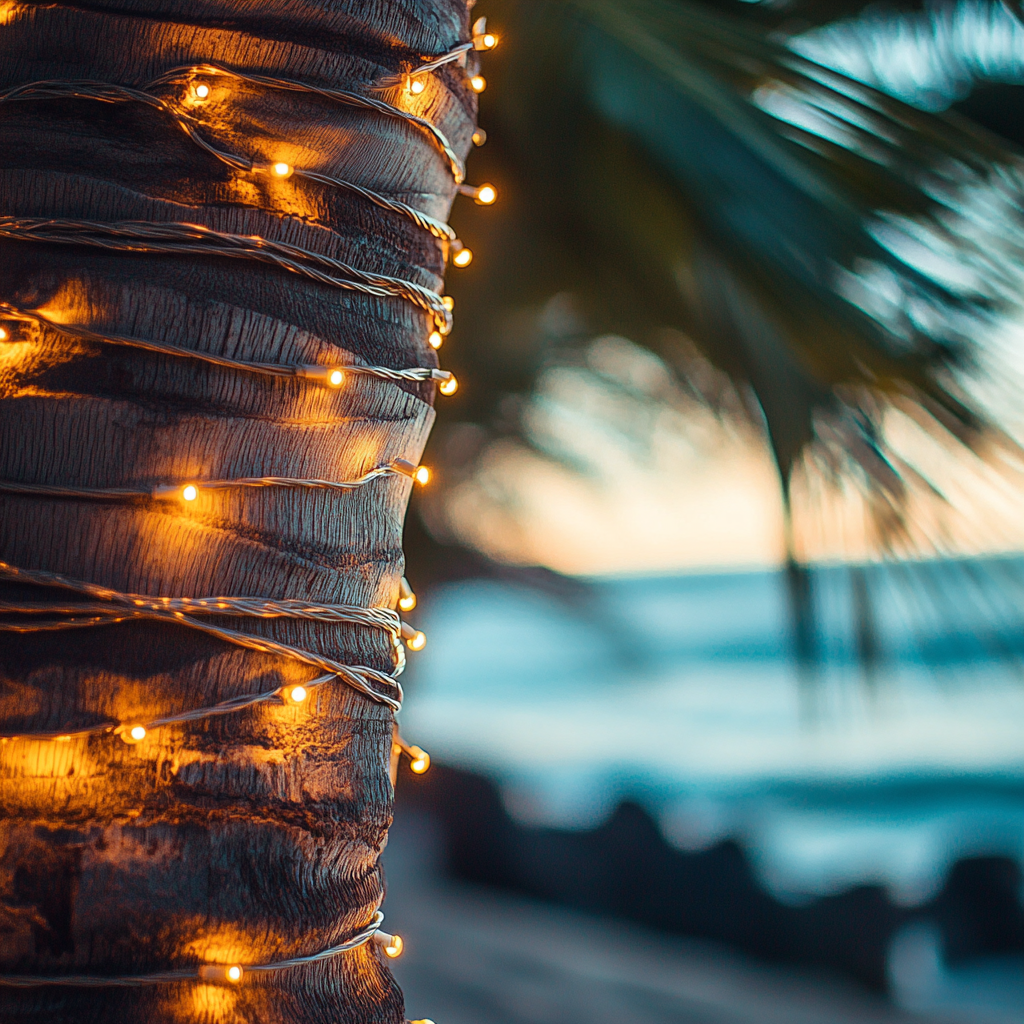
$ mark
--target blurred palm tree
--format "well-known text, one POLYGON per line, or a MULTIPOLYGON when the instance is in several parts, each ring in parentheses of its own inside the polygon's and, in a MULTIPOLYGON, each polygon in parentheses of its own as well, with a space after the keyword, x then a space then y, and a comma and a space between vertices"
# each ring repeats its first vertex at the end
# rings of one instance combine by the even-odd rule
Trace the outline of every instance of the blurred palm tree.
MULTIPOLYGON (((864 25, 858 2, 811 0, 756 5, 732 0, 493 0, 487 13, 502 39, 481 108, 492 139, 470 165, 474 178, 496 183, 502 200, 494 209, 456 211, 455 227, 482 256, 450 285, 457 302, 457 329, 445 359, 471 386, 441 409, 434 443, 444 449, 449 482, 472 473, 489 441, 512 434, 534 444, 525 414, 539 374, 553 362, 578 361, 597 334, 616 332, 655 352, 674 375, 678 387, 725 415, 745 417, 765 431, 778 470, 789 529, 790 573, 800 647, 810 644, 808 584, 800 563, 799 516, 824 515, 808 496, 826 488, 855 488, 867 508, 875 550, 891 554, 953 554, 924 508, 949 501, 943 472, 928 472, 900 442, 892 422, 908 423, 954 461, 1016 474, 1019 446, 993 385, 1015 387, 996 350, 1020 304, 1022 165, 1015 145, 956 112, 928 109, 962 99, 986 68, 964 57, 953 74, 956 7, 888 9, 864 25), (910 25, 946 78, 946 94, 929 81, 900 98, 805 56, 823 53, 831 65, 885 70, 877 43, 894 23, 905 48, 910 25)), ((434 579, 480 570, 479 561, 439 548, 411 521, 413 572, 434 579)), ((999 3, 972 5, 977 24, 1012 34, 1017 24, 999 3)))

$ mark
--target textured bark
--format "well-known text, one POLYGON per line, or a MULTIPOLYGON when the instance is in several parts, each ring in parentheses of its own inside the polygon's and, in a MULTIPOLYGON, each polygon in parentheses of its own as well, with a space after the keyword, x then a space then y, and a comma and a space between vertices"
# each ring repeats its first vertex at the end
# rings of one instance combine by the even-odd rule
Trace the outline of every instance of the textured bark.
MULTIPOLYGON (((388 776, 392 713, 336 682, 318 689, 306 707, 267 706, 155 731, 136 747, 107 734, 68 742, 13 740, 0 744, 0 973, 129 974, 215 962, 265 962, 318 951, 346 938, 368 923, 384 894, 378 859, 391 818, 392 791, 388 776)), ((89 487, 148 487, 187 480, 271 475, 346 480, 396 456, 418 461, 432 418, 433 385, 400 385, 364 377, 337 391, 129 348, 75 342, 48 330, 20 329, 14 342, 0 345, 0 479, 89 487)), ((194 507, 152 500, 48 500, 0 493, 0 559, 24 568, 49 570, 127 592, 179 596, 244 595, 394 607, 402 567, 401 528, 410 482, 390 476, 350 493, 273 489, 203 492, 194 507)), ((228 232, 262 235, 440 290, 444 263, 438 242, 406 220, 333 188, 233 171, 194 145, 158 112, 140 105, 64 100, 0 105, 0 215, 191 222, 228 232)), ((179 65, 215 61, 235 69, 353 91, 467 38, 467 9, 461 0, 89 0, 72 6, 0 4, 0 88, 44 79, 91 79, 138 87, 179 65)), ((257 263, 213 257, 164 256, 9 241, 0 243, 0 299, 105 333, 148 338, 252 362, 325 364, 353 357, 397 368, 435 365, 427 315, 404 300, 339 291, 257 263)), ((76 730, 107 719, 143 721, 314 676, 298 662, 254 653, 173 624, 135 622, 58 633, 3 634, 0 731, 76 730)), ((402 1021, 402 998, 376 946, 367 945, 329 961, 248 979, 240 988, 188 983, 141 988, 0 990, 0 1021, 14 1022, 402 1021)), ((444 219, 454 194, 451 172, 432 140, 401 122, 304 94, 213 82, 202 117, 224 148, 265 161, 280 160, 357 182, 444 219)), ((379 631, 296 620, 245 620, 241 628, 351 664, 390 670, 390 644, 379 631)), ((381 97, 431 119, 464 154, 474 126, 476 104, 457 67, 434 72, 422 97, 381 97)), ((3 585, 0 598, 40 601, 74 597, 53 589, 3 585)))

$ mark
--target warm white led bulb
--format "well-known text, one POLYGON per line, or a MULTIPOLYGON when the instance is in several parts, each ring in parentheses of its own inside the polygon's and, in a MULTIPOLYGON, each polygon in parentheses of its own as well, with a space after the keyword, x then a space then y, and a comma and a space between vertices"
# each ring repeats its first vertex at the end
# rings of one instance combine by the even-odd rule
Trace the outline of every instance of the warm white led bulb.
POLYGON ((328 379, 331 386, 338 387, 344 382, 344 373, 339 369, 335 369, 330 372, 328 379))
POLYGON ((408 595, 410 596, 400 598, 398 604, 401 611, 412 611, 416 606, 416 599, 415 595, 408 595))
POLYGON ((418 466, 413 474, 413 478, 418 484, 425 485, 430 481, 430 470, 425 466, 418 466))
POLYGON ((288 688, 282 691, 285 699, 289 702, 295 704, 299 704, 303 702, 307 699, 309 692, 305 686, 297 685, 288 688))
POLYGON ((10 335, 6 328, 0 326, 0 341, 5 341, 9 339, 10 335))
POLYGON ((404 946, 403 940, 397 935, 392 935, 388 944, 384 946, 384 951, 389 958, 396 958, 402 954, 404 946))
POLYGON ((486 87, 486 81, 484 77, 480 75, 475 75, 470 78, 469 83, 473 91, 477 93, 482 93, 486 87))
POLYGON ((277 162, 272 165, 272 171, 276 176, 284 178, 290 176, 293 172, 292 166, 285 162, 281 161, 282 162, 277 162))
POLYGON ((474 198, 476 203, 483 205, 492 205, 497 199, 497 192, 494 186, 488 183, 482 185, 478 188, 474 198))
POLYGON ((461 268, 467 267, 473 261, 473 253, 468 247, 462 247, 453 256, 452 261, 455 266, 461 268))
POLYGON ((147 731, 143 725, 134 725, 120 730, 121 739, 126 743, 132 745, 141 742, 147 736, 147 731))
POLYGON ((410 770, 416 774, 423 774, 430 768, 430 758, 428 753, 418 746, 411 746, 408 750, 410 757, 410 770))
POLYGON ((439 349, 443 343, 443 336, 436 330, 429 335, 428 342, 431 347, 435 349, 439 349))
POLYGON ((406 641, 406 646, 413 651, 419 651, 425 648, 427 641, 426 635, 420 631, 414 631, 410 637, 406 641))
POLYGON ((187 502, 195 501, 198 495, 198 490, 196 486, 190 484, 183 487, 181 493, 182 499, 187 502))
POLYGON ((197 98, 202 99, 208 98, 210 93, 210 87, 204 83, 196 84, 194 91, 197 98))
POLYGON ((424 82, 419 78, 410 78, 408 88, 409 92, 414 95, 418 95, 424 92, 426 87, 424 82))
POLYGON ((236 965, 202 965, 197 972, 200 979, 210 981, 229 982, 237 985, 242 980, 244 973, 243 967, 236 965))
POLYGON ((438 389, 440 393, 446 396, 449 396, 455 393, 458 389, 458 382, 453 374, 439 384, 438 389))
POLYGON ((474 132, 472 136, 472 141, 475 146, 479 147, 485 145, 487 138, 487 134, 485 130, 478 127, 474 132))

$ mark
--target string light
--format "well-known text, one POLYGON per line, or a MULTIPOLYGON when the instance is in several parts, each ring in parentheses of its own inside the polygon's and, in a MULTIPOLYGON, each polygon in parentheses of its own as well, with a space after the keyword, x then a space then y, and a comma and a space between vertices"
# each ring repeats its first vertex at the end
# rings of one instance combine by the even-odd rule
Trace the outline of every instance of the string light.
POLYGON ((490 50, 496 47, 498 43, 498 38, 492 33, 487 32, 486 25, 486 18, 480 17, 474 24, 472 30, 472 38, 474 50, 481 51, 490 50))
POLYGON ((402 637, 407 647, 413 651, 419 651, 425 648, 427 641, 426 635, 403 621, 402 626, 402 637))
MULTIPOLYGON (((291 646, 194 619, 199 613, 318 618, 334 612, 335 620, 380 625, 371 613, 394 613, 387 609, 356 609, 244 598, 140 598, 46 572, 21 570, 0 562, 0 577, 78 590, 112 605, 15 605, 0 601, 0 613, 66 615, 67 619, 26 625, 0 623, 1 630, 77 628, 139 617, 167 619, 262 652, 287 656, 328 671, 310 682, 229 699, 217 705, 159 719, 147 725, 108 723, 70 733, 34 735, 62 742, 108 730, 128 744, 142 743, 151 728, 232 711, 274 698, 293 705, 304 704, 313 688, 338 678, 397 712, 401 705, 401 688, 394 674, 388 675, 364 666, 347 666, 291 646), (396 688, 398 700, 374 688, 374 683, 396 688)), ((434 315, 436 326, 427 341, 436 350, 450 330, 453 301, 412 282, 361 271, 339 261, 283 242, 211 231, 201 225, 142 222, 104 224, 87 221, 0 217, 0 237, 141 251, 240 257, 271 263, 321 282, 375 296, 394 295, 408 300, 434 315)), ((380 931, 384 915, 378 910, 368 926, 344 942, 313 954, 265 964, 206 964, 187 969, 130 976, 0 976, 0 985, 25 988, 41 986, 137 986, 189 980, 241 984, 248 973, 277 971, 328 959, 373 940, 391 959, 402 954, 402 937, 380 931)), ((398 458, 351 481, 267 477, 227 479, 158 487, 149 492, 115 488, 79 488, 0 481, 0 490, 76 497, 145 495, 194 502, 202 489, 273 486, 350 489, 393 472, 425 485, 431 477, 427 467, 398 458)), ((249 364, 157 342, 98 336, 87 330, 48 323, 42 316, 25 317, 79 337, 196 358, 237 368, 300 377, 340 388, 348 373, 373 375, 392 380, 435 380, 442 395, 453 395, 459 384, 452 373, 431 367, 396 371, 381 367, 313 367, 249 364)), ((305 92, 401 119, 426 131, 447 157, 457 186, 465 177, 460 160, 436 126, 417 116, 361 94, 310 86, 292 80, 241 74, 210 63, 172 70, 149 84, 148 90, 199 74, 217 75, 272 88, 305 92)), ((169 113, 188 137, 229 166, 241 170, 266 169, 208 143, 169 101, 142 91, 99 83, 39 82, 0 93, 0 100, 76 97, 112 102, 136 100, 169 113)), ((455 266, 466 267, 474 254, 456 239, 450 227, 418 211, 366 189, 279 161, 269 166, 274 177, 300 176, 351 190, 382 207, 402 214, 451 244, 455 266)), ((429 61, 406 78, 409 94, 421 95, 427 86, 417 76, 464 57, 469 50, 492 50, 499 41, 478 18, 471 41, 429 61)), ((401 652, 400 636, 413 651, 426 645, 426 635, 399 620, 393 631, 394 646, 401 652)), ((425 750, 399 742, 415 774, 426 772, 431 761, 425 750)), ((416 606, 416 597, 403 576, 398 606, 406 612, 416 606)), ((492 185, 473 189, 475 202, 489 206, 498 196, 492 185)), ((204 101, 212 93, 209 84, 192 81, 191 97, 204 101)), ((482 76, 473 75, 469 84, 478 93, 487 85, 482 76)), ((473 133, 473 143, 482 146, 487 134, 481 128, 473 133)), ((9 340, 9 330, 0 326, 0 341, 9 340)), ((411 1024, 434 1024, 428 1018, 411 1024)))
POLYGON ((419 746, 406 743, 396 731, 394 736, 393 751, 397 756, 403 754, 409 758, 411 771, 416 774, 424 774, 429 768, 431 763, 429 754, 419 746))
POLYGON ((478 127, 474 132, 471 138, 474 145, 480 147, 486 143, 487 139, 487 134, 485 130, 478 127))
POLYGON ((439 294, 415 282, 360 270, 344 262, 289 243, 265 238, 216 231, 203 225, 181 222, 128 221, 107 223, 61 218, 34 218, 0 217, 0 237, 74 245, 93 245, 109 250, 168 253, 247 259, 270 264, 321 283, 378 297, 392 296, 402 298, 432 315, 439 329, 451 330, 451 318, 439 294))
MULTIPOLYGON (((339 679, 368 698, 400 711, 403 693, 397 677, 405 666, 401 642, 402 622, 392 609, 337 605, 321 605, 300 601, 237 597, 187 598, 158 598, 123 593, 48 571, 22 569, 0 561, 0 579, 77 591, 103 603, 78 605, 18 605, 0 601, 0 612, 7 614, 48 614, 72 616, 65 622, 23 625, 0 622, 0 632, 30 632, 40 629, 79 628, 136 619, 156 619, 186 626, 252 650, 288 658, 326 674, 303 684, 309 690, 339 679), (271 618, 281 617, 354 624, 386 630, 391 638, 396 668, 391 675, 363 666, 350 666, 302 649, 201 620, 202 615, 232 615, 271 618), (397 699, 385 691, 391 687, 397 692, 397 699), (88 619, 75 618, 84 614, 91 615, 88 619)), ((229 713, 257 704, 282 698, 281 689, 275 689, 232 698, 214 706, 159 718, 144 725, 147 729, 229 713)), ((125 728, 114 722, 106 722, 71 733, 75 735, 92 735, 125 728)), ((66 730, 50 733, 16 733, 5 738, 32 737, 49 740, 67 734, 66 730)))
POLYGON ((419 466, 404 459, 399 458, 392 461, 391 466, 395 471, 408 476, 416 482, 422 485, 429 483, 430 477, 430 471, 426 466, 420 465, 419 466))
POLYGON ((390 958, 396 958, 400 956, 404 949, 404 943, 400 936, 377 931, 373 938, 374 942, 381 945, 386 955, 390 958))
POLYGON ((203 965, 198 968, 198 977, 202 980, 216 982, 226 982, 237 984, 242 981, 244 972, 240 965, 223 966, 213 965, 203 965))
POLYGON ((374 915, 371 923, 344 942, 315 953, 264 964, 201 965, 191 968, 137 975, 117 976, 70 975, 0 975, 0 986, 19 988, 60 987, 95 988, 104 987, 136 987, 192 981, 217 981, 240 985, 249 974, 276 972, 330 959, 360 947, 373 940, 397 949, 391 956, 398 956, 403 945, 399 937, 379 932, 385 916, 378 910, 374 915))
MULTIPOLYGON (((104 102, 140 102, 166 113, 191 141, 216 158, 236 170, 249 171, 257 169, 252 160, 229 152, 209 142, 199 134, 191 117, 167 100, 136 89, 96 82, 56 81, 42 81, 19 86, 0 94, 0 102, 49 98, 95 99, 104 102)), ((446 224, 398 200, 389 198, 360 185, 317 172, 292 168, 292 172, 321 184, 350 191, 385 209, 401 214, 440 239, 454 239, 454 231, 446 224)), ((458 183, 465 176, 460 164, 453 172, 458 183)), ((200 88, 209 93, 209 87, 204 84, 194 89, 189 95, 193 97, 200 88)), ((416 122, 428 123, 421 118, 413 118, 416 122)), ((397 114, 403 113, 395 108, 389 108, 397 114)))
POLYGON ((478 205, 491 205, 495 203, 498 197, 496 187, 489 183, 485 183, 479 186, 461 185, 457 187, 460 194, 473 198, 478 205))
POLYGON ((446 380, 449 372, 437 368, 417 367, 400 370, 378 366, 350 365, 342 367, 309 366, 242 362, 198 350, 156 341, 109 334, 100 334, 80 325, 57 323, 40 314, 0 301, 0 312, 19 319, 36 323, 56 333, 101 344, 112 344, 133 347, 168 355, 194 359, 229 368, 279 376, 292 376, 331 387, 340 387, 345 381, 347 375, 365 375, 393 381, 413 381, 446 380))

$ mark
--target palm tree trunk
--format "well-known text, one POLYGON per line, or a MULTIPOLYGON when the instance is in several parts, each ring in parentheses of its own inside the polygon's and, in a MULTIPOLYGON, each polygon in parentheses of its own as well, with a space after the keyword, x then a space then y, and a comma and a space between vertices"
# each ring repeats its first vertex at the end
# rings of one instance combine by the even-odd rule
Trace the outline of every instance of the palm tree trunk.
MULTIPOLYGON (((156 729, 134 746, 107 732, 60 741, 20 738, 0 743, 0 974, 130 975, 207 963, 264 963, 317 952, 348 938, 370 922, 384 895, 378 858, 390 824, 392 710, 335 680, 295 707, 269 701, 239 712, 156 729)), ((90 340, 39 321, 12 319, 0 350, 0 480, 76 488, 148 489, 187 481, 271 476, 346 481, 398 456, 417 463, 432 420, 433 384, 352 377, 338 390, 191 358, 90 340)), ((401 529, 411 481, 391 475, 350 491, 271 487, 203 491, 195 502, 0 493, 0 560, 13 566, 56 573, 124 593, 182 597, 233 595, 394 608, 402 568, 401 529)), ((191 141, 165 112, 144 103, 42 98, 0 104, 0 217, 55 221, 191 223, 226 234, 260 236, 440 292, 444 267, 442 244, 410 220, 331 184, 234 169, 191 141)), ((74 6, 0 5, 0 89, 42 80, 90 80, 140 89, 176 67, 214 62, 238 72, 369 94, 428 118, 464 157, 473 128, 476 106, 457 63, 430 73, 423 95, 369 91, 369 84, 468 38, 463 0, 284 2, 280 0, 87 0, 74 6)), ((434 366, 430 315, 408 300, 341 289, 255 260, 11 239, 0 240, 0 301, 103 336, 145 339, 247 363, 327 365, 355 361, 394 368, 434 366)), ((73 732, 107 721, 142 721, 313 678, 316 670, 286 657, 254 651, 174 623, 135 620, 88 628, 3 634, 0 733, 73 732)), ((356 183, 443 219, 456 192, 451 167, 433 136, 408 122, 313 94, 217 75, 177 80, 154 91, 187 105, 205 139, 261 163, 278 161, 356 183), (195 103, 195 82, 209 82, 209 94, 195 103)), ((403 1000, 375 943, 340 956, 230 985, 190 982, 134 987, 0 989, 0 1020, 14 1022, 401 1021, 403 1000)), ((391 671, 392 643, 380 630, 304 619, 206 619, 351 665, 391 671)), ((82 600, 64 589, 7 582, 0 598, 16 603, 82 600)))

